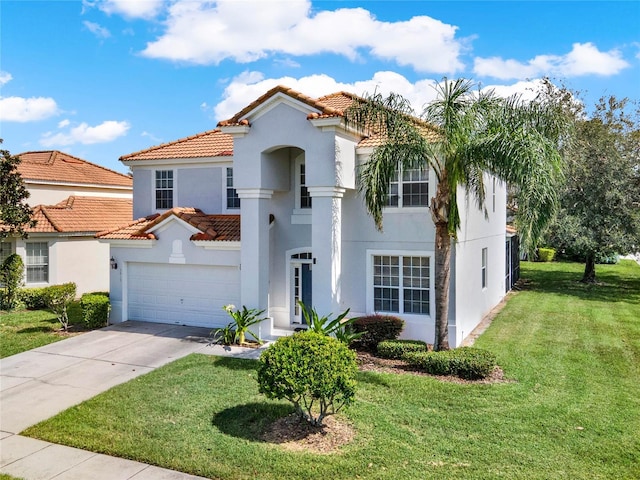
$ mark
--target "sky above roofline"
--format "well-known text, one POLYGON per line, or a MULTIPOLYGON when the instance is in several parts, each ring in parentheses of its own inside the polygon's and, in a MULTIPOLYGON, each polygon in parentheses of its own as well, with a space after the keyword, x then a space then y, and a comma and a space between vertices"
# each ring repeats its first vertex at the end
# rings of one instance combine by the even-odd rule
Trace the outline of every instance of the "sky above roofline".
POLYGON ((218 121, 229 118, 274 86, 281 84, 315 98, 341 90, 361 95, 375 91, 399 93, 409 99, 418 113, 434 97, 434 84, 445 78, 465 77, 505 95, 517 92, 530 96, 541 78, 547 76, 580 92, 588 107, 604 94, 640 99, 640 2, 555 1, 524 2, 436 1, 248 1, 144 0, 46 1, 0 1, 0 134, 5 148, 16 154, 25 151, 56 149, 125 173, 126 169, 118 157, 214 128, 218 121))

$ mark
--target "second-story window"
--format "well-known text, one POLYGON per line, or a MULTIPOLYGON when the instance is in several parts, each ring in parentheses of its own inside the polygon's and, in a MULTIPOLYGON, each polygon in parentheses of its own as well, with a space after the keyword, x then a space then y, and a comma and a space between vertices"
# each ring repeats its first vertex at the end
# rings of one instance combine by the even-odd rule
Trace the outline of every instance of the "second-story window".
POLYGON ((306 183, 306 175, 305 164, 301 162, 300 167, 300 173, 299 177, 300 181, 300 208, 304 209, 305 208, 312 208, 312 198, 309 193, 306 183))
POLYGON ((400 172, 396 172, 390 182, 387 198, 387 206, 396 207, 424 207, 428 206, 429 200, 428 183, 429 179, 428 170, 424 169, 406 169, 400 172))
POLYGON ((173 208, 173 189, 174 187, 173 170, 157 170, 155 173, 155 191, 156 209, 168 209, 173 208))
POLYGON ((233 168, 227 166, 226 171, 226 201, 227 209, 236 209, 240 208, 240 199, 235 188, 233 182, 233 168))

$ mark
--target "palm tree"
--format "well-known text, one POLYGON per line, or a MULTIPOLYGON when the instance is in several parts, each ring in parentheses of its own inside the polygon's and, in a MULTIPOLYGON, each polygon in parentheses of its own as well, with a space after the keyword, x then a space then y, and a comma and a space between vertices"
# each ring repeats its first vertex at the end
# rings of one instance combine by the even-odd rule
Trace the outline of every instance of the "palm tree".
POLYGON ((500 98, 493 94, 480 92, 471 81, 462 79, 449 81, 445 78, 436 88, 438 97, 426 107, 422 118, 416 118, 408 101, 395 93, 385 97, 377 93, 355 102, 345 113, 345 122, 383 139, 359 172, 359 188, 378 229, 382 231, 382 217, 390 181, 399 169, 431 168, 437 177, 436 191, 430 202, 430 211, 435 227, 435 303, 436 313, 434 350, 448 350, 448 317, 451 247, 460 226, 457 194, 459 185, 463 187, 486 213, 484 206, 485 193, 483 175, 488 173, 518 188, 518 214, 516 222, 523 246, 530 250, 534 248, 545 226, 552 218, 556 208, 557 181, 561 174, 561 157, 558 151, 559 142, 568 125, 562 112, 549 101, 523 102, 520 97, 500 98))

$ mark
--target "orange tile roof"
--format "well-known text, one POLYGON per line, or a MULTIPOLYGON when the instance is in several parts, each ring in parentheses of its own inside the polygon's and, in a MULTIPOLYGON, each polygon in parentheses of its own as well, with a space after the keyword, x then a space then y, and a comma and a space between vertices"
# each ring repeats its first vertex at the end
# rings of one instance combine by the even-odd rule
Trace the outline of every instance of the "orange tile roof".
POLYGON ((218 214, 206 214, 197 208, 176 207, 161 214, 155 214, 135 221, 121 228, 111 231, 105 231, 97 234, 97 238, 128 240, 141 240, 156 239, 157 237, 152 231, 154 227, 158 225, 171 216, 176 216, 201 231, 191 236, 191 240, 212 241, 240 241, 240 215, 218 214))
POLYGON ((17 168, 23 179, 99 185, 132 187, 132 178, 128 176, 59 151, 35 151, 22 153, 17 155, 21 160, 17 168))
POLYGON ((221 156, 233 156, 233 137, 228 134, 222 133, 219 129, 215 129, 177 140, 172 142, 166 143, 126 155, 120 157, 121 161, 151 160, 160 159, 189 158, 216 157, 221 156))
POLYGON ((29 233, 93 233, 107 229, 111 229, 130 221, 132 217, 132 201, 128 199, 71 196, 67 199, 53 206, 38 205, 33 210, 32 218, 38 221, 34 227, 28 227, 24 230, 29 233))

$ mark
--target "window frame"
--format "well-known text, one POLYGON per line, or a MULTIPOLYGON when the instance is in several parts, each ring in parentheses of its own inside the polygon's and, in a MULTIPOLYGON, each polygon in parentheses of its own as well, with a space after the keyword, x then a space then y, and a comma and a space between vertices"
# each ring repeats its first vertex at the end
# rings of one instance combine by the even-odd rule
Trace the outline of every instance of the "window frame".
POLYGON ((224 188, 226 193, 225 200, 225 209, 229 211, 238 211, 241 207, 241 200, 233 183, 233 166, 226 166, 225 169, 224 184, 224 188), (230 207, 230 200, 235 204, 230 207), (228 174, 231 172, 231 175, 228 174))
POLYGON ((156 211, 164 211, 172 209, 175 205, 177 177, 175 169, 155 169, 152 176, 153 196, 153 204, 156 211), (171 180, 171 187, 158 187, 158 180, 162 181, 171 180), (159 199, 157 193, 162 192, 170 192, 170 197, 159 199), (170 206, 157 206, 160 199, 170 203, 170 206), (171 178, 158 178, 158 175, 163 173, 171 173, 171 178))
POLYGON ((434 252, 430 251, 381 250, 367 250, 367 266, 366 273, 367 277, 366 281, 367 289, 366 301, 367 311, 373 313, 388 313, 409 319, 413 318, 418 319, 433 318, 435 311, 435 296, 434 271, 435 265, 434 258, 434 252), (385 257, 398 257, 398 266, 399 272, 398 285, 390 287, 384 286, 386 288, 398 288, 398 311, 391 311, 380 309, 376 309, 376 301, 375 288, 378 288, 374 279, 375 273, 375 258, 380 256, 385 257), (411 290, 428 292, 426 297, 428 313, 416 313, 405 310, 406 305, 405 290, 408 290, 411 285, 406 281, 410 278, 405 276, 404 269, 404 259, 413 257, 420 258, 426 258, 428 261, 428 266, 420 268, 427 268, 428 276, 427 287, 415 288, 411 290))
MULTIPOLYGON (((27 285, 48 284, 50 280, 50 249, 49 242, 45 241, 27 241, 25 244, 25 282, 27 285), (30 263, 31 259, 33 256, 33 251, 30 255, 30 246, 33 250, 33 246, 39 244, 45 247, 46 251, 46 263, 30 263), (34 267, 40 268, 44 268, 44 279, 36 279, 30 278, 30 272, 34 272, 34 267)), ((38 258, 42 258, 42 252, 41 250, 38 258)))
POLYGON ((482 290, 486 290, 488 287, 488 248, 484 247, 481 251, 481 286, 482 290))
POLYGON ((424 169, 412 169, 404 171, 401 168, 397 169, 394 175, 390 181, 389 190, 387 196, 387 200, 384 208, 389 209, 417 209, 421 208, 424 209, 429 207, 429 193, 431 190, 430 179, 431 181, 430 167, 424 169), (417 195, 425 197, 425 204, 408 204, 405 197, 410 198, 417 195), (405 187, 408 187, 412 185, 426 185, 426 192, 421 192, 417 193, 411 192, 407 192, 405 187), (417 180, 410 178, 414 172, 420 172, 420 170, 424 173, 424 178, 417 180))

